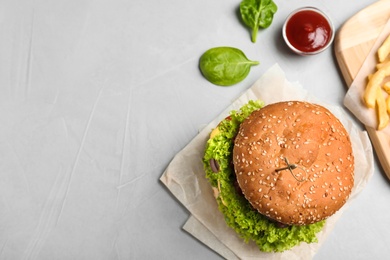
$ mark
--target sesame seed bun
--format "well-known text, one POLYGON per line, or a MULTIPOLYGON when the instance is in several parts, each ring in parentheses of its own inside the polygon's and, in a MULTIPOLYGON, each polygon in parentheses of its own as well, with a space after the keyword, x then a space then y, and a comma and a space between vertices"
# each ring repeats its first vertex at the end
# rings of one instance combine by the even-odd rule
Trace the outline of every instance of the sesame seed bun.
POLYGON ((292 101, 275 103, 253 112, 241 125, 234 144, 233 153, 233 162, 238 183, 244 195, 254 208, 267 217, 281 223, 289 225, 307 225, 323 220, 332 215, 346 203, 354 184, 354 157, 349 136, 342 124, 330 111, 321 106, 305 102, 292 101))

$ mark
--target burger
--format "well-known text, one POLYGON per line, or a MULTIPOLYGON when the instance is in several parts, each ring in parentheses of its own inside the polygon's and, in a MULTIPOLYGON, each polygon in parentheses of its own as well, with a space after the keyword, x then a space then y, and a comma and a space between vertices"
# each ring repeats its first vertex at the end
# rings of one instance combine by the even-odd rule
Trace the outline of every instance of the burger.
POLYGON ((349 134, 339 120, 325 107, 313 103, 298 101, 289 101, 270 104, 265 106, 262 101, 250 101, 238 110, 233 111, 213 129, 206 144, 203 162, 206 176, 212 186, 219 210, 221 211, 228 226, 247 242, 252 241, 264 252, 281 252, 292 248, 303 242, 308 243, 318 242, 317 234, 324 227, 326 219, 336 213, 348 200, 354 184, 354 158, 349 134))

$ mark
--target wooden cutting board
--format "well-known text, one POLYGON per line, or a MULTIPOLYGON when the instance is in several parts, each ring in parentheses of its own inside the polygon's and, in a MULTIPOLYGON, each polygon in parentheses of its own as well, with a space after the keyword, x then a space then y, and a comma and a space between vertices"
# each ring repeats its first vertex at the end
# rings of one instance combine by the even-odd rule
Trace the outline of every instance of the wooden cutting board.
MULTIPOLYGON (((340 28, 335 37, 334 48, 336 58, 339 66, 347 85, 350 86, 356 76, 379 35, 390 17, 390 0, 381 0, 362 10, 352 17, 340 28)), ((372 143, 379 160, 386 175, 390 178, 390 136, 369 127, 366 128, 372 143)))

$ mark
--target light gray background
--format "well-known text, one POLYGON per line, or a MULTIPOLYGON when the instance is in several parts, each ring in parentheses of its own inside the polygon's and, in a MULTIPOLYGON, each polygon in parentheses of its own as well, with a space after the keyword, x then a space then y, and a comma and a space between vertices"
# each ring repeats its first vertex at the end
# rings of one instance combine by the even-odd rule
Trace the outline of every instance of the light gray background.
MULTIPOLYGON (((289 81, 297 81, 321 100, 333 105, 341 105, 346 89, 331 48, 319 55, 311 57, 300 57, 289 52, 281 37, 281 27, 288 14, 296 8, 309 5, 320 8, 330 16, 337 29, 358 11, 375 1, 369 0, 349 1, 275 0, 279 9, 270 28, 259 32, 257 43, 251 43, 249 29, 241 24, 237 16, 239 0, 194 1, 182 0, 153 1, 129 0, 96 1, 88 0, 0 0, 0 259, 219 259, 219 256, 181 229, 189 214, 158 180, 173 156, 195 137, 199 130, 213 119, 275 63, 280 65, 289 81), (198 68, 198 59, 205 50, 217 46, 232 46, 243 50, 249 58, 261 61, 243 82, 228 88, 213 86, 202 77, 198 68)), ((390 254, 390 189, 388 180, 376 162, 374 176, 365 189, 343 215, 315 259, 386 259, 390 254)))

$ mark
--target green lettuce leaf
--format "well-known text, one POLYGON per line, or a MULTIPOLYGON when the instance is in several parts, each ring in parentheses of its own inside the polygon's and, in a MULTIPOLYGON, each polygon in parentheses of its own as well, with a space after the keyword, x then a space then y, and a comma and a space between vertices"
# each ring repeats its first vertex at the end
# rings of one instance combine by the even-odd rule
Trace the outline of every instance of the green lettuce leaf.
POLYGON ((303 242, 309 243, 318 242, 316 235, 323 228, 325 221, 318 222, 314 224, 303 226, 298 226, 280 227, 253 209, 248 201, 241 195, 237 191, 234 185, 235 177, 234 171, 231 166, 233 145, 233 140, 239 129, 240 123, 254 111, 263 107, 264 103, 260 101, 253 101, 251 100, 238 111, 231 111, 230 116, 221 122, 218 126, 219 133, 207 142, 203 161, 206 177, 209 181, 211 185, 219 190, 219 195, 217 199, 219 209, 223 214, 227 225, 232 228, 247 242, 254 241, 262 252, 281 252, 289 249, 303 242), (217 160, 219 167, 219 173, 214 173, 210 166, 210 159, 217 160))

